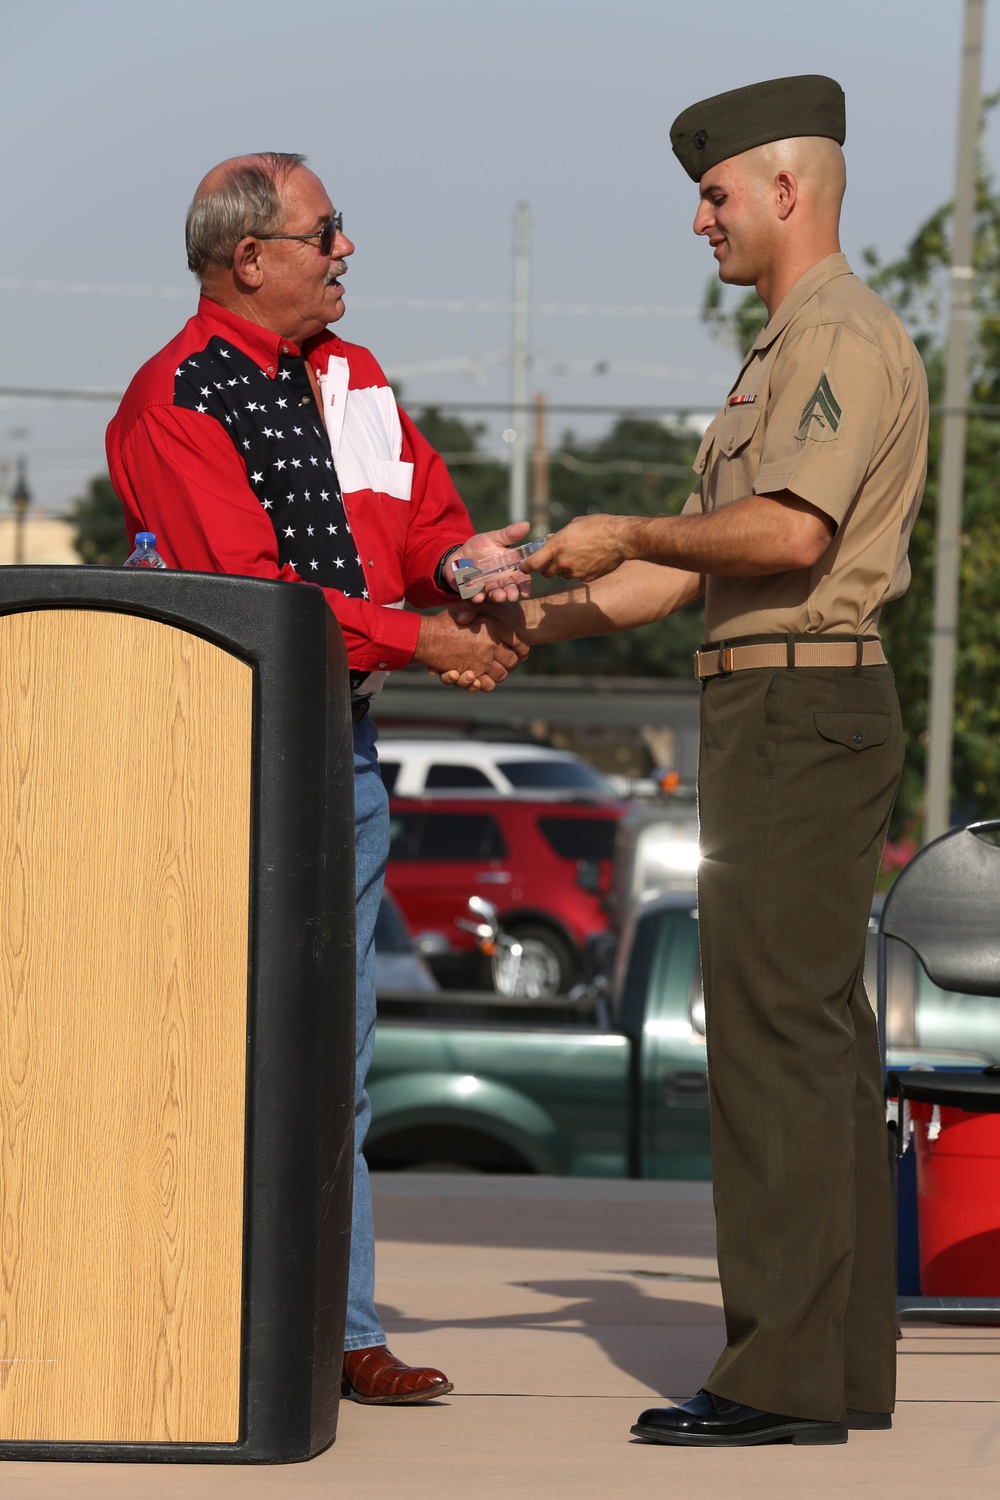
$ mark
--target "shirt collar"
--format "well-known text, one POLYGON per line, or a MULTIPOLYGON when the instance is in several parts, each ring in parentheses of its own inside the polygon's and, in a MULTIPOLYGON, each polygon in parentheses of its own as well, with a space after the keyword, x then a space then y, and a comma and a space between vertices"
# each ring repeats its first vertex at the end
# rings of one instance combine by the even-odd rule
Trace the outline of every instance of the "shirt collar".
POLYGON ((301 352, 312 364, 314 368, 319 372, 324 356, 333 353, 340 353, 344 346, 339 336, 331 328, 327 327, 304 341, 301 352))
POLYGON ((767 348, 785 328, 795 315, 822 286, 839 276, 852 274, 846 255, 837 252, 817 262, 797 280, 786 294, 773 316, 758 336, 749 352, 748 357, 767 348))
POLYGON ((199 319, 210 326, 213 332, 224 338, 229 339, 260 366, 262 372, 274 378, 280 358, 284 356, 299 356, 301 352, 296 344, 226 308, 202 294, 199 300, 198 313, 199 319))

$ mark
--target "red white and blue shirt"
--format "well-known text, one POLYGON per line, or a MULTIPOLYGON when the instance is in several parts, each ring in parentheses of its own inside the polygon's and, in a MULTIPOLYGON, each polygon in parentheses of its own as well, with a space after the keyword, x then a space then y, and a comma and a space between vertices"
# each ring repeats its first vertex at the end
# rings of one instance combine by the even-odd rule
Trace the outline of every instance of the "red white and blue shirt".
POLYGON ((130 540, 137 530, 152 530, 167 565, 188 569, 314 583, 322 589, 342 628, 352 673, 385 671, 408 664, 416 645, 420 617, 400 609, 404 600, 418 607, 455 603, 456 595, 439 589, 433 575, 444 553, 466 542, 473 528, 445 465, 396 403, 382 370, 367 349, 343 341, 327 330, 299 347, 202 296, 197 313, 174 340, 137 372, 107 432, 110 477, 124 508, 130 540), (321 420, 305 361, 311 366, 322 398, 321 420))

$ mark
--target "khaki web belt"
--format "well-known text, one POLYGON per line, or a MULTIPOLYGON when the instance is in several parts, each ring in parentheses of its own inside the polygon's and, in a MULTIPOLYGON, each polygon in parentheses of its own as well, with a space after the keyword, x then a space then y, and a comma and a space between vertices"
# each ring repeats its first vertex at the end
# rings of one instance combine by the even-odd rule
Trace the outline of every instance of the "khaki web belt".
POLYGON ((755 668, 831 668, 856 668, 887 664, 880 640, 859 638, 852 641, 804 641, 791 638, 743 645, 722 643, 718 646, 697 651, 694 655, 694 672, 699 680, 755 668))

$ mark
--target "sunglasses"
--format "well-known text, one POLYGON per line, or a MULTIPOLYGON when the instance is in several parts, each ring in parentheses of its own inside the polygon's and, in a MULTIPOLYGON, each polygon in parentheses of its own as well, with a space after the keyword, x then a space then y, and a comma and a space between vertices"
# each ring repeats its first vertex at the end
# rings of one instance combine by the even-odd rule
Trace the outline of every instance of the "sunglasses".
POLYGON ((337 234, 343 232, 343 213, 339 212, 324 222, 321 230, 306 234, 259 234, 252 236, 259 240, 293 240, 305 242, 317 240, 320 254, 327 257, 331 254, 337 234))

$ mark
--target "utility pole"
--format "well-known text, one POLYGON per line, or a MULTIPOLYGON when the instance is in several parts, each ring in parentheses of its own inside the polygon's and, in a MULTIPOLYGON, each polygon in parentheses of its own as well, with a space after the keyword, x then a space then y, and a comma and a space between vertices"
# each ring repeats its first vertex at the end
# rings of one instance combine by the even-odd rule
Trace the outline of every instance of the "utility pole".
POLYGON ((540 538, 549 532, 549 506, 550 500, 547 431, 547 399, 544 393, 538 392, 535 397, 534 408, 534 440, 532 454, 531 538, 540 538))
POLYGON ((951 825, 951 786, 962 513, 968 398, 968 354, 972 323, 973 235, 977 146, 981 105, 981 71, 985 0, 965 0, 952 256, 936 542, 925 805, 925 844, 945 833, 951 825))
POLYGON ((26 478, 26 458, 19 457, 17 463, 17 477, 11 495, 11 499, 15 515, 15 536, 14 561, 16 565, 24 565, 24 529, 26 514, 31 502, 31 495, 26 478))
POLYGON ((514 299, 512 357, 512 405, 510 430, 513 434, 511 440, 508 521, 513 522, 528 519, 527 471, 528 467, 528 399, 530 288, 530 242, 531 214, 529 205, 522 201, 516 205, 514 217, 514 299))

